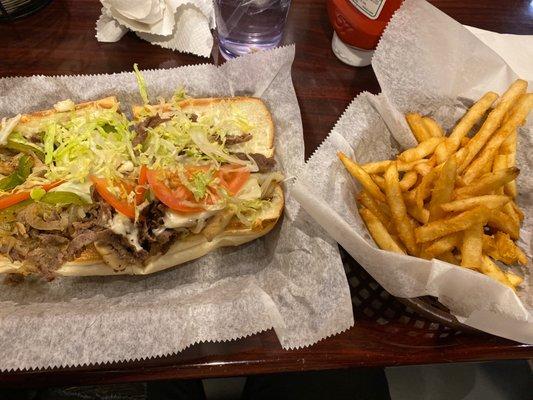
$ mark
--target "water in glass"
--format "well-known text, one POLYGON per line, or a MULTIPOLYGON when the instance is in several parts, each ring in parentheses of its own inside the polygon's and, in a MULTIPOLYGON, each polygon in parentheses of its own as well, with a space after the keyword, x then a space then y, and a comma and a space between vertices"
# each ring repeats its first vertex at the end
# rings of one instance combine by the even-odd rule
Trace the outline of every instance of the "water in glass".
POLYGON ((290 4, 290 0, 214 0, 215 6, 217 28, 220 50, 226 59, 253 52, 272 48, 278 45, 282 37, 285 21, 290 4))

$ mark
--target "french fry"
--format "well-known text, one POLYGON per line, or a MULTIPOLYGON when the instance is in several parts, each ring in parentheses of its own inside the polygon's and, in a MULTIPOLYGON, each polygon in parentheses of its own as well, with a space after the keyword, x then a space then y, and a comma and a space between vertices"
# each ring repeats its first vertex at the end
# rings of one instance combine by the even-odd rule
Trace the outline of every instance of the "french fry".
POLYGON ((463 238, 461 248, 461 266, 471 269, 479 269, 482 262, 482 248, 483 222, 472 224, 472 225, 465 230, 463 234, 463 238))
POLYGON ((406 116, 406 120, 411 129, 412 132, 416 139, 419 143, 431 138, 431 135, 427 129, 424 123, 420 114, 414 113, 408 113, 406 116))
POLYGON ((466 136, 462 138, 461 138, 460 142, 460 146, 463 147, 467 145, 467 144, 470 140, 470 138, 466 136))
MULTIPOLYGON (((488 140, 486 144, 481 150, 476 158, 464 171, 464 179, 467 184, 473 181, 476 177, 480 175, 485 165, 490 164, 502 144, 523 122, 532 108, 533 108, 533 93, 529 93, 521 96, 512 115, 502 127, 488 140)), ((471 148, 469 151, 469 156, 470 154, 471 148)))
MULTIPOLYGON (((459 148, 461 141, 468 133, 472 128, 483 116, 496 100, 498 96, 495 92, 488 92, 469 109, 452 131, 446 144, 443 143, 438 146, 442 148, 441 153, 445 152, 447 158, 459 148)), ((439 164, 445 161, 445 159, 440 159, 439 164)), ((438 148, 435 153, 439 153, 438 148)))
POLYGON ((522 222, 524 219, 524 215, 523 213, 514 201, 511 201, 511 205, 513 208, 515 212, 518 217, 520 222, 522 222))
POLYGON ((442 127, 432 118, 427 116, 422 118, 422 119, 427 131, 429 132, 432 137, 444 137, 445 133, 442 127))
POLYGON ((515 167, 511 167, 491 173, 482 176, 469 186, 460 187, 454 191, 455 197, 459 199, 475 196, 490 194, 507 183, 515 179, 519 173, 519 169, 515 167))
POLYGON ((419 208, 415 205, 410 205, 406 204, 407 213, 416 220, 421 223, 424 224, 428 222, 430 215, 429 211, 427 209, 423 208, 419 208))
POLYGON ((457 164, 455 158, 451 157, 445 163, 441 169, 431 196, 428 208, 429 210, 429 221, 433 221, 444 217, 445 213, 441 208, 441 205, 450 201, 453 193, 457 169, 457 164))
POLYGON ((482 273, 503 284, 510 287, 514 290, 514 287, 508 279, 506 275, 487 255, 482 255, 482 262, 480 266, 480 269, 482 273))
POLYGON ((385 227, 381 222, 372 212, 365 208, 361 208, 359 212, 372 237, 376 243, 381 249, 391 251, 396 253, 405 254, 404 252, 393 239, 385 227))
MULTIPOLYGON (((507 138, 502 145, 500 149, 500 153, 507 155, 507 167, 512 167, 516 165, 516 156, 517 136, 517 132, 515 129, 507 138)), ((504 192, 513 198, 516 198, 517 194, 517 190, 516 181, 511 181, 504 186, 504 192)))
POLYGON ((366 191, 362 191, 357 197, 357 201, 375 215, 381 222, 389 232, 396 232, 391 220, 391 214, 387 204, 382 202, 377 201, 370 195, 366 191))
POLYGON ((418 165, 421 164, 429 164, 430 162, 431 161, 424 159, 420 159, 422 160, 416 160, 412 162, 408 163, 405 163, 400 160, 396 160, 396 164, 398 172, 404 172, 412 170, 418 165))
POLYGON ((464 148, 467 149, 467 155, 465 159, 459 167, 459 173, 463 172, 493 134, 499 127, 505 115, 521 95, 526 92, 527 86, 527 82, 519 79, 514 82, 502 96, 496 106, 489 114, 479 131, 475 134, 464 148))
POLYGON ((380 174, 384 173, 392 161, 390 160, 384 160, 382 161, 374 162, 363 164, 360 166, 369 174, 380 174))
POLYGON ((427 162, 429 163, 422 163, 415 165, 413 169, 419 174, 423 176, 424 176, 430 173, 432 169, 433 166, 431 162, 427 162))
POLYGON ((435 149, 434 154, 436 158, 437 162, 437 164, 441 164, 445 162, 447 159, 450 153, 448 149, 448 148, 452 146, 451 142, 450 144, 450 139, 446 137, 443 142, 439 143, 435 149))
POLYGON ((371 174, 371 178, 374 182, 381 190, 383 193, 385 190, 385 180, 382 176, 373 174, 372 176, 371 174))
POLYGON ((501 261, 508 265, 518 263, 522 265, 527 265, 527 257, 523 252, 510 238, 508 234, 502 232, 498 232, 494 235, 494 239, 492 244, 492 248, 487 249, 485 252, 494 259, 501 261))
POLYGON ((407 191, 416 183, 418 178, 418 174, 414 171, 409 171, 404 174, 404 175, 400 181, 400 187, 403 192, 407 191))
POLYGON ((415 255, 419 252, 416 244, 412 226, 408 218, 405 204, 403 200, 402 193, 400 188, 397 168, 395 163, 392 163, 385 173, 386 189, 386 199, 392 214, 393 221, 395 225, 400 238, 410 254, 415 255))
POLYGON ((516 213, 510 202, 508 202, 502 207, 502 211, 513 221, 514 225, 519 227, 521 222, 520 218, 519 217, 516 213))
POLYGON ((453 154, 453 156, 456 160, 457 161, 457 165, 459 165, 463 162, 466 157, 467 154, 466 149, 465 147, 461 148, 457 151, 457 152, 453 154))
POLYGON ((426 198, 430 197, 432 187, 434 186, 435 181, 439 175, 439 171, 436 167, 423 177, 418 187, 417 185, 415 198, 416 202, 416 206, 421 209, 426 198))
POLYGON ((398 156, 399 160, 408 163, 417 160, 422 159, 433 153, 435 149, 439 143, 443 142, 444 139, 440 137, 432 137, 418 144, 420 145, 413 148, 408 149, 403 152, 398 156))
POLYGON ((373 197, 380 201, 386 201, 385 196, 380 189, 372 179, 369 174, 365 171, 355 162, 349 158, 341 152, 338 152, 338 156, 341 161, 344 165, 348 171, 373 197))
MULTIPOLYGON (((492 171, 495 172, 507 168, 507 155, 501 154, 499 154, 495 156, 492 167, 492 171)), ((495 194, 499 195, 503 195, 504 193, 504 186, 501 187, 494 191, 495 194)))
POLYGON ((438 256, 434 258, 456 265, 460 265, 460 264, 454 255, 449 251, 442 253, 438 256))
POLYGON ((433 258, 438 256, 445 252, 450 251, 459 246, 461 241, 461 232, 457 232, 445 236, 438 239, 433 242, 426 247, 425 250, 426 255, 430 258, 433 258))
POLYGON ((511 284, 515 288, 521 284, 523 281, 525 279, 511 272, 505 272, 506 277, 507 279, 511 284))
POLYGON ((482 195, 484 196, 479 196, 456 200, 446 203, 440 205, 441 210, 444 212, 462 212, 474 208, 478 206, 483 205, 490 209, 498 209, 502 207, 511 200, 510 197, 502 195, 482 195))
POLYGON ((494 157, 492 165, 492 172, 494 172, 507 168, 507 155, 503 154, 499 154, 494 157))
POLYGON ((416 190, 410 190, 412 191, 404 192, 403 194, 404 204, 405 202, 406 206, 416 206, 416 190))
POLYGON ((479 206, 473 209, 468 210, 458 215, 451 217, 430 222, 425 225, 415 229, 415 236, 417 243, 423 243, 431 241, 455 232, 463 231, 472 225, 478 223, 484 223, 492 212, 489 209, 483 206, 479 206))
POLYGON ((513 240, 518 240, 519 236, 519 227, 513 219, 509 218, 509 216, 501 211, 497 210, 492 210, 488 219, 487 223, 490 227, 503 232, 509 234, 513 240))
POLYGON ((496 243, 494 237, 486 234, 483 234, 482 239, 482 248, 484 253, 488 254, 496 250, 496 243))

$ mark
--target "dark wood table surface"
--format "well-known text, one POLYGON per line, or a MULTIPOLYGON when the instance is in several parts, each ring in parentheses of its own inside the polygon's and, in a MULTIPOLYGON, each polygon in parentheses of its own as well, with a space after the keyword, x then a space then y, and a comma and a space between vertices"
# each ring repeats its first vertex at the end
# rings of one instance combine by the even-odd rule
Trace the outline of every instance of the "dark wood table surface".
MULTIPOLYGON (((436 335, 429 334, 419 335, 402 322, 402 316, 392 318, 385 326, 378 318, 371 318, 357 304, 354 308, 357 323, 352 329, 307 348, 289 351, 282 350, 272 330, 240 340, 224 343, 208 343, 196 345, 176 355, 157 359, 97 366, 39 371, 0 373, 0 386, 39 386, 104 383, 179 378, 201 378, 292 371, 466 361, 533 358, 533 346, 523 345, 485 334, 471 333, 436 335)), ((130 33, 116 43, 100 43, 96 41, 94 27, 102 6, 95 0, 56 0, 36 14, 13 22, 0 24, 0 77, 39 74, 90 74, 129 71, 135 61, 143 68, 167 68, 190 64, 206 63, 206 59, 159 48, 141 40, 130 33)), ((345 65, 336 59, 330 48, 332 30, 328 22, 324 0, 293 0, 283 43, 296 43, 296 55, 292 75, 302 114, 307 156, 319 145, 354 96, 362 91, 379 92, 379 86, 371 67, 355 68, 345 65)), ((432 0, 433 4, 463 24, 506 33, 533 34, 533 8, 528 0, 471 0, 467 2, 458 0, 432 0)), ((216 63, 222 62, 217 50, 209 61, 216 63)))

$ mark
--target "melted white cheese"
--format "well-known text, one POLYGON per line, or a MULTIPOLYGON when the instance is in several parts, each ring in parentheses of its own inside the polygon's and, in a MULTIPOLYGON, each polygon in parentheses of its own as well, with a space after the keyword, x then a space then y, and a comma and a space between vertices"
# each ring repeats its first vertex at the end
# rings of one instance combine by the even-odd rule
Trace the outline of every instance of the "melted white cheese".
POLYGON ((118 212, 109 223, 109 228, 115 233, 123 236, 127 239, 130 244, 134 246, 137 251, 143 250, 138 241, 138 230, 136 226, 132 222, 129 218, 118 212))
POLYGON ((261 189, 258 182, 257 178, 253 177, 250 177, 240 190, 235 197, 241 200, 255 200, 261 198, 261 189))
POLYGON ((83 183, 77 182, 73 182, 67 181, 51 189, 50 191, 69 192, 73 193, 77 195, 85 201, 90 204, 92 204, 91 187, 92 183, 88 181, 83 183))
POLYGON ((197 224, 199 220, 206 219, 215 214, 218 210, 205 211, 197 213, 181 213, 177 212, 167 209, 163 218, 165 228, 172 229, 180 228, 185 227, 191 227, 197 224))

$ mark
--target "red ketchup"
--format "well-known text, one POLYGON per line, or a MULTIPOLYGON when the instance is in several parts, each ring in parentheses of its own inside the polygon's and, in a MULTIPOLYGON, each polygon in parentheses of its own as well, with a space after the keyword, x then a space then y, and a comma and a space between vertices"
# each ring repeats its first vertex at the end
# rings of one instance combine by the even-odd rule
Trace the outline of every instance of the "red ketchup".
POLYGON ((365 66, 370 64, 373 52, 386 26, 393 14, 400 6, 403 0, 327 0, 327 8, 330 21, 334 29, 332 48, 337 57, 342 61, 352 66, 365 66))

